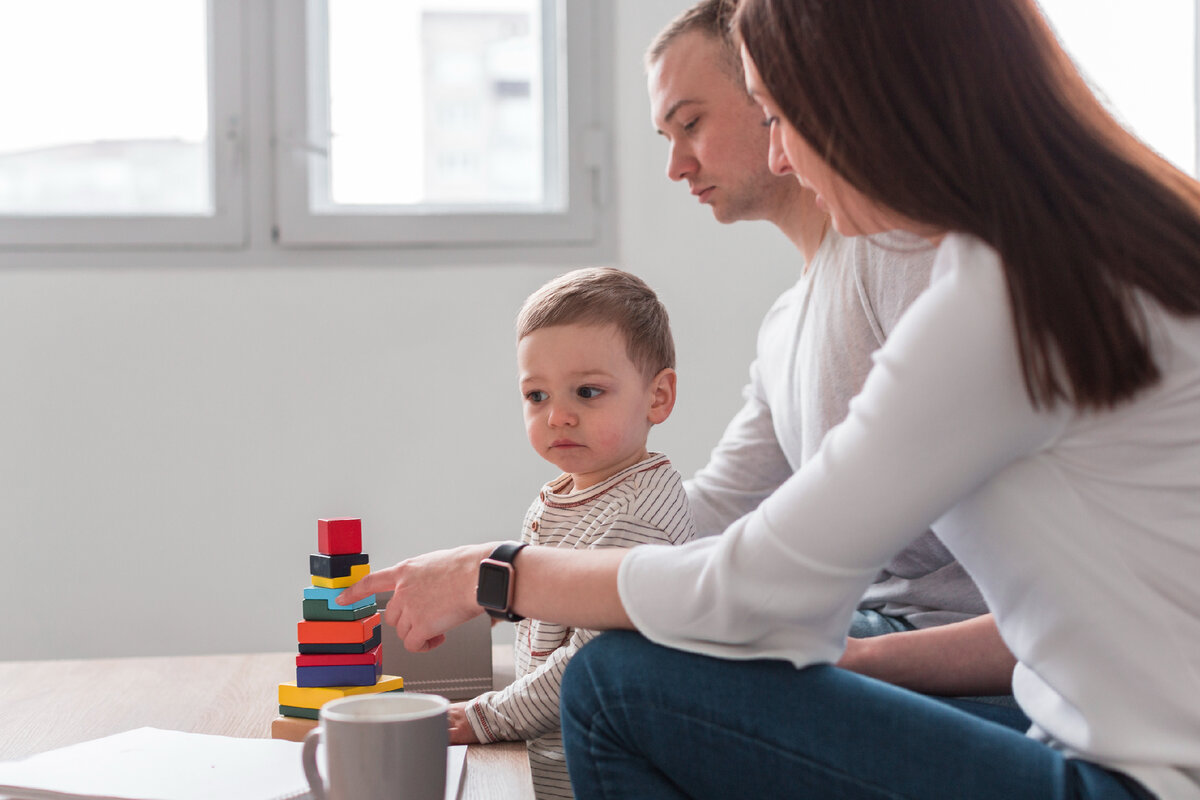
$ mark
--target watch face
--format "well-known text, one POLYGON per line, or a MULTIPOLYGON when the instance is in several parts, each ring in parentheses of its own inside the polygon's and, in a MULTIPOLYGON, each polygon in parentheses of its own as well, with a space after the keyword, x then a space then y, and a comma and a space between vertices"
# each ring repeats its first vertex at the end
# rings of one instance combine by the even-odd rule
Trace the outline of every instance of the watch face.
POLYGON ((486 562, 480 564, 477 593, 477 601, 481 606, 498 610, 506 610, 508 605, 509 566, 486 562))

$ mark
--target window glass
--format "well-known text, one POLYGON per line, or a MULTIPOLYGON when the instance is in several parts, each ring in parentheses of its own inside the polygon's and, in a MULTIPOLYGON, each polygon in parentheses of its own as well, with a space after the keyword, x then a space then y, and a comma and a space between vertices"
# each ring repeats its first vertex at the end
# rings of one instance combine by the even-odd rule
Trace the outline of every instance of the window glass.
POLYGON ((1066 48, 1108 107, 1130 130, 1186 172, 1195 174, 1196 160, 1195 38, 1196 32, 1194 0, 1043 0, 1040 4, 1066 48))
POLYGON ((6 4, 0 14, 0 104, 5 122, 0 127, 0 215, 64 216, 203 215, 213 211, 209 128, 207 2, 200 0, 41 0, 6 4))
MULTIPOLYGON (((541 205, 547 202, 544 102, 547 77, 544 38, 541 0, 328 0, 328 91, 315 80, 312 106, 328 120, 327 178, 313 183, 313 210, 328 210, 341 205, 541 205)), ((309 132, 321 147, 322 131, 309 132)))

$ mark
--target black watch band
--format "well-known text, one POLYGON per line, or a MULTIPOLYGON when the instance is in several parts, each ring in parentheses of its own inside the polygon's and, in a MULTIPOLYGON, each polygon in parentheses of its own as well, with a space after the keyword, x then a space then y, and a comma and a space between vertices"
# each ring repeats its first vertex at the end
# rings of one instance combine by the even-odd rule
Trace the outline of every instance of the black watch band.
POLYGON ((517 622, 524 618, 511 611, 515 582, 515 569, 513 562, 519 551, 528 545, 517 542, 504 542, 496 547, 489 556, 480 563, 477 590, 477 602, 494 618, 517 622))

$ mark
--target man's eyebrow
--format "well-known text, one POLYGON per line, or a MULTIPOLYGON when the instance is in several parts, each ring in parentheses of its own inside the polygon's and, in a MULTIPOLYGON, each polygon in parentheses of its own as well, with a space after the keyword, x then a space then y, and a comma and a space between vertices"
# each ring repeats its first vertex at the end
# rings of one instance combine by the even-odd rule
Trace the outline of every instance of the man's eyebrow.
POLYGON ((690 104, 698 104, 702 101, 690 98, 684 98, 677 101, 670 106, 663 118, 663 124, 667 124, 681 107, 690 104))

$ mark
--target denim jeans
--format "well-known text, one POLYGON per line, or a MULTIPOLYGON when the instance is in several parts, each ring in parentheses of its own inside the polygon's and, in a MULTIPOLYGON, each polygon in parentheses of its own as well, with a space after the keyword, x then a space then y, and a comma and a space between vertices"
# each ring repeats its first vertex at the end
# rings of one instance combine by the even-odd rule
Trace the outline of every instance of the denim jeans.
POLYGON ((1135 781, 1086 761, 1069 758, 1019 732, 1019 711, 961 701, 933 699, 824 664, 798 670, 788 662, 773 660, 729 661, 656 646, 634 632, 610 632, 599 637, 576 654, 566 669, 561 694, 563 731, 572 785, 579 800, 647 798, 908 798, 993 800, 1125 800, 1148 797, 1135 781), (996 719, 969 713, 977 705, 996 719))

